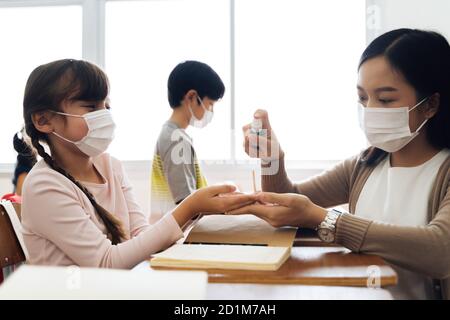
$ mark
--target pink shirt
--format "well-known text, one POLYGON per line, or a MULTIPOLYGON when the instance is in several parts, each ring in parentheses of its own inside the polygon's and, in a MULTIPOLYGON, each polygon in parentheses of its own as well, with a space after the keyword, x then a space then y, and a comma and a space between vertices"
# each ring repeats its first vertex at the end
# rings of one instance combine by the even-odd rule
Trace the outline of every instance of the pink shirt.
POLYGON ((93 159, 94 164, 106 183, 105 184, 83 183, 94 196, 98 203, 121 220, 129 239, 115 246, 107 237, 105 228, 89 200, 81 190, 67 178, 52 169, 42 160, 37 163, 26 177, 23 188, 22 219, 24 241, 29 252, 29 263, 40 265, 58 265, 62 266, 77 265, 85 267, 130 268, 148 258, 153 253, 163 250, 182 237, 183 233, 171 213, 153 225, 149 224, 147 218, 141 210, 134 197, 131 185, 119 161, 105 153, 93 159))

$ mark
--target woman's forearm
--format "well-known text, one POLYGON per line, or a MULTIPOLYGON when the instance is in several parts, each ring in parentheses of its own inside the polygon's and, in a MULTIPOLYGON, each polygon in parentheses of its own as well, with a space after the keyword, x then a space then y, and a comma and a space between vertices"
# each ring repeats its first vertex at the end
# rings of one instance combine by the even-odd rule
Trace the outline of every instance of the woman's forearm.
POLYGON ((388 262, 413 271, 428 275, 433 278, 440 279, 450 277, 450 206, 446 214, 442 213, 427 226, 408 227, 370 221, 366 219, 351 215, 344 215, 340 217, 337 223, 337 233, 336 242, 356 252, 378 255, 388 262))

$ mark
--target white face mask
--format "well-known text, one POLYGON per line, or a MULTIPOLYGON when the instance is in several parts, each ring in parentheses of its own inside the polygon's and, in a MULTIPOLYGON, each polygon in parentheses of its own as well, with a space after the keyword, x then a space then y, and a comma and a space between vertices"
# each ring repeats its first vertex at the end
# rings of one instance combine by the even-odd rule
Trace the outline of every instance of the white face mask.
POLYGON ((87 113, 81 116, 79 115, 75 115, 59 112, 51 111, 57 114, 74 117, 83 118, 88 126, 88 132, 85 137, 78 141, 72 141, 65 138, 55 132, 53 134, 66 141, 75 144, 79 150, 89 156, 94 157, 106 151, 114 137, 115 124, 110 111, 106 109, 96 111, 87 113))
POLYGON ((370 145, 391 153, 400 150, 410 142, 418 135, 420 130, 426 123, 428 119, 425 120, 413 134, 410 130, 409 123, 409 113, 423 103, 427 98, 425 98, 410 109, 408 107, 392 108, 367 108, 360 104, 359 105, 358 110, 360 126, 363 130, 370 145))
POLYGON ((201 128, 205 127, 208 124, 212 121, 213 115, 213 111, 208 110, 204 105, 200 98, 197 95, 197 98, 204 110, 204 113, 202 119, 200 119, 196 118, 192 110, 192 106, 190 105, 189 107, 191 115, 190 122, 189 124, 194 127, 201 128))

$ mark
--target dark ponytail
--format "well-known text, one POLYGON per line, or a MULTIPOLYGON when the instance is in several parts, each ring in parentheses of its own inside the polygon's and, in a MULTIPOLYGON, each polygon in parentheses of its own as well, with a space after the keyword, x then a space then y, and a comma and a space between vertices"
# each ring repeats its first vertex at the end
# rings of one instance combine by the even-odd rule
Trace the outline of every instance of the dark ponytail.
MULTIPOLYGON (((427 139, 431 145, 439 149, 450 148, 450 46, 447 40, 440 34, 436 32, 413 29, 398 29, 383 34, 371 42, 362 55, 359 63, 359 67, 368 60, 383 55, 395 71, 403 75, 406 80, 415 90, 418 101, 437 93, 440 95, 440 104, 436 114, 427 122, 427 139)), ((368 150, 364 158, 367 165, 374 165, 385 156, 387 152, 373 147, 368 150)))
POLYGON ((40 157, 42 157, 49 167, 63 175, 75 184, 87 197, 95 209, 97 214, 104 224, 108 233, 108 237, 113 244, 117 244, 126 239, 126 235, 118 218, 99 205, 89 190, 55 162, 51 155, 46 152, 41 142, 48 144, 48 140, 46 135, 35 128, 31 116, 37 112, 48 110, 60 111, 58 108, 65 99, 93 101, 103 100, 107 97, 109 88, 107 77, 101 69, 89 62, 69 59, 65 59, 52 62, 48 64, 37 67, 31 74, 27 82, 25 91, 23 108, 26 134, 28 135, 31 145, 40 157))
POLYGON ((27 142, 24 133, 24 127, 19 132, 15 133, 13 139, 13 144, 14 148, 17 153, 16 162, 14 173, 12 181, 14 188, 14 192, 18 191, 17 190, 17 185, 20 177, 23 173, 27 174, 31 169, 37 161, 36 152, 27 142))

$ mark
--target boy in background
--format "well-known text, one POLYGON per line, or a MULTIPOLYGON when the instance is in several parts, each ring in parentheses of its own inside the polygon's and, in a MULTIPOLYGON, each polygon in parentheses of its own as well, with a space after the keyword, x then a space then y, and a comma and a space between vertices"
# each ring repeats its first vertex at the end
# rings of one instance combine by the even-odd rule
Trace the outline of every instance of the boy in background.
POLYGON ((163 125, 157 141, 152 165, 151 182, 151 207, 150 224, 158 221, 163 215, 171 210, 180 202, 194 191, 207 185, 206 180, 201 171, 191 137, 185 132, 188 126, 202 128, 212 121, 214 104, 223 97, 225 90, 224 84, 220 77, 211 67, 204 63, 196 61, 186 61, 177 65, 170 74, 168 80, 168 98, 169 104, 172 109, 172 115, 163 125))

